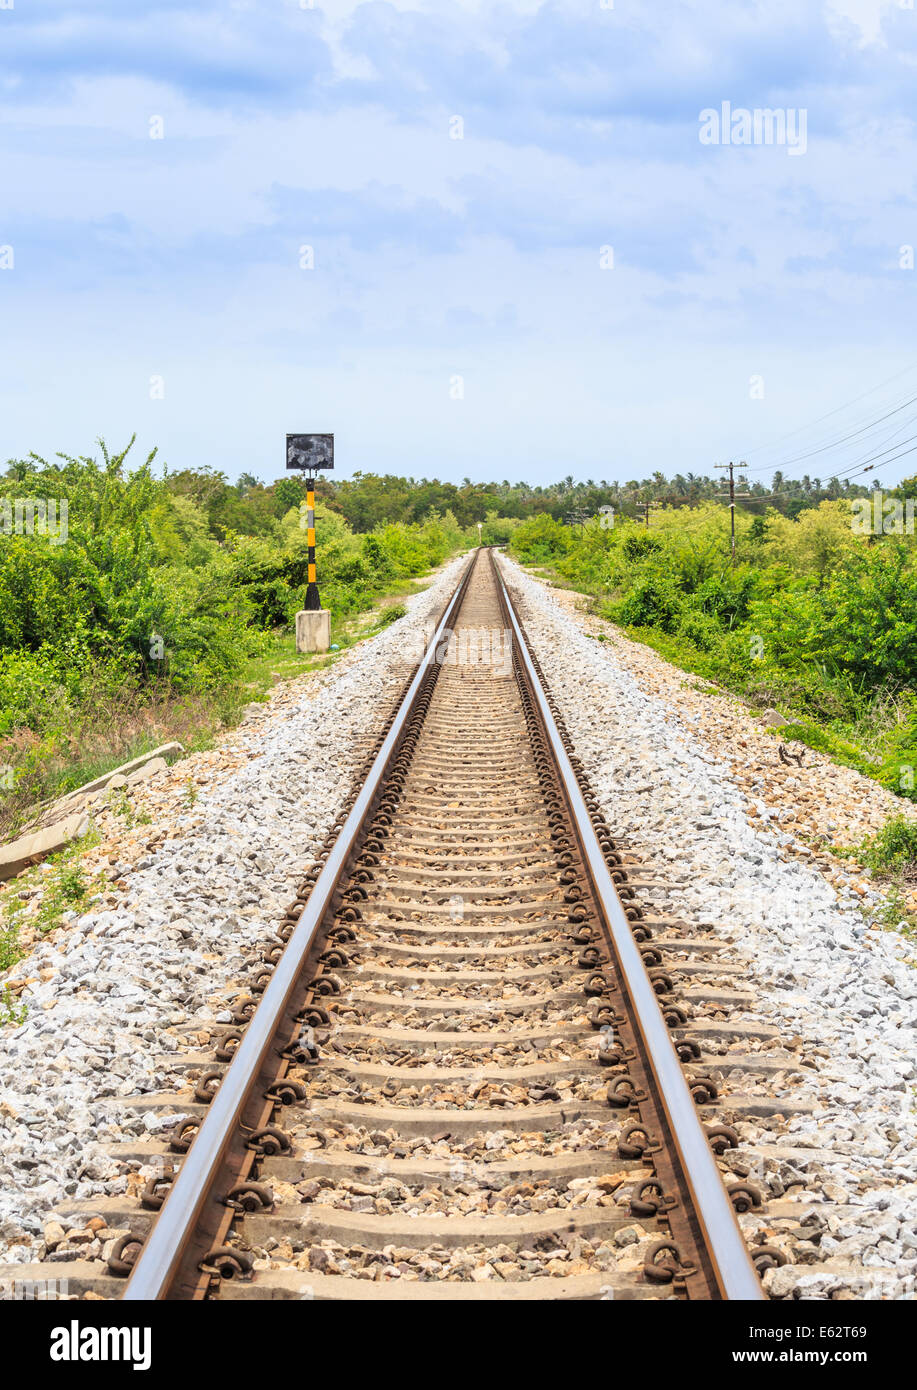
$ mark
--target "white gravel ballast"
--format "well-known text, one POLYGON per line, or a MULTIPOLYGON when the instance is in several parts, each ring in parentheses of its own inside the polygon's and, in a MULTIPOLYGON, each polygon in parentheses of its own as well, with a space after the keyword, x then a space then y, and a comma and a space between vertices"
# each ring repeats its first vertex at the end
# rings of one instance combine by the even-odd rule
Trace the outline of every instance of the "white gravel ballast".
MULTIPOLYGON (((512 562, 500 560, 547 681, 616 839, 652 870, 649 906, 723 942, 724 958, 741 964, 743 990, 752 1000, 729 1018, 775 1029, 792 1064, 763 1080, 770 1093, 792 1098, 779 1122, 752 1114, 737 1125, 741 1146, 727 1157, 736 1175, 761 1187, 768 1209, 796 1212, 794 1222, 774 1221, 778 1243, 794 1261, 764 1276, 771 1296, 787 1298, 912 1298, 917 1287, 917 1176, 914 1043, 917 981, 907 940, 870 922, 870 898, 835 889, 815 867, 790 854, 789 836, 766 823, 725 762, 670 702, 644 689, 615 651, 587 636, 576 619, 512 562)), ((43 1230, 57 1204, 123 1194, 127 1179, 111 1148, 163 1134, 177 1116, 127 1104, 128 1098, 182 1087, 186 1053, 204 1044, 237 988, 254 945, 273 933, 417 656, 421 632, 454 589, 463 561, 446 565, 430 589, 408 600, 409 614, 320 674, 285 684, 213 753, 192 755, 136 792, 136 802, 151 818, 147 829, 124 837, 107 811, 98 818, 114 887, 34 948, 6 979, 32 982, 19 996, 29 1011, 24 1024, 0 1029, 0 1263, 26 1263, 47 1258, 43 1230), (195 782, 195 796, 181 797, 184 781, 195 782)), ((62 1241, 48 1258, 64 1260, 100 1254, 62 1241)))
MULTIPOLYGON (((898 932, 871 924, 866 903, 847 889, 839 895, 816 868, 793 858, 785 849, 788 837, 767 827, 722 762, 670 705, 646 692, 609 647, 588 637, 541 585, 508 559, 500 562, 541 668, 615 837, 653 870, 664 891, 652 906, 697 927, 713 927, 718 939, 730 945, 729 959, 744 961, 743 983, 756 1002, 737 1017, 774 1026, 799 1059, 792 1098, 810 1102, 806 1113, 789 1113, 776 1132, 766 1122, 742 1124, 736 1171, 754 1178, 769 1199, 794 1198, 811 1239, 798 1243, 794 1263, 766 1273, 765 1285, 774 1298, 913 1298, 917 1280, 917 1115, 915 1111, 917 988, 913 948, 898 932)), ((781 1076, 767 1080, 779 1092, 781 1076)))
MULTIPOLYGON (((21 1264, 40 1257, 43 1226, 56 1203, 119 1194, 126 1182, 107 1150, 119 1140, 158 1133, 176 1117, 126 1111, 117 1099, 180 1086, 182 1035, 211 1027, 222 1007, 219 996, 238 977, 253 945, 274 932, 304 872, 341 808, 353 777, 385 720, 422 648, 423 633, 448 600, 465 560, 445 565, 429 588, 406 599, 409 614, 340 658, 329 670, 277 687, 270 700, 212 753, 184 759, 139 793, 152 820, 146 836, 162 840, 154 851, 119 869, 120 892, 53 933, 0 981, 32 980, 19 997, 29 1012, 23 1024, 0 1029, 0 1262, 21 1264), (194 797, 180 797, 189 770, 205 768, 194 797)), ((103 816, 103 841, 112 820, 103 816)))

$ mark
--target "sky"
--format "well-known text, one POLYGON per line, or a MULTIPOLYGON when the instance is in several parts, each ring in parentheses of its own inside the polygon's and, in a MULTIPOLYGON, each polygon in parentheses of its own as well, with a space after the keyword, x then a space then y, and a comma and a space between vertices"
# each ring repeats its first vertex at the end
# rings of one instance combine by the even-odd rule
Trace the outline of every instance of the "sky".
MULTIPOLYGON (((450 479, 644 478, 655 471, 708 473, 717 461, 746 459, 764 475, 852 417, 841 409, 868 390, 894 380, 851 410, 864 417, 917 390, 914 247, 917 243, 917 11, 912 0, 484 0, 330 0, 0 0, 0 322, 5 350, 0 385, 0 457, 92 453, 100 436, 117 449, 136 431, 138 456, 156 445, 171 469, 203 466, 270 479, 282 475, 286 432, 335 432, 337 475, 369 470, 450 479), (743 112, 782 112, 789 138, 741 144, 743 112)), ((855 456, 828 449, 786 472, 828 476, 855 456)), ((917 453, 883 467, 886 483, 917 472, 917 453)))

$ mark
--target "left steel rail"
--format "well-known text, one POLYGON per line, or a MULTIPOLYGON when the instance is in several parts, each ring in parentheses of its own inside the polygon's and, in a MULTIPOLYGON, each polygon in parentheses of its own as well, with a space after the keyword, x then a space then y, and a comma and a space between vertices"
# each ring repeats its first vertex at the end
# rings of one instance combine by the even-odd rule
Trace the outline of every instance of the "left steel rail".
POLYGON ((460 581, 442 614, 379 751, 317 879, 308 900, 177 1175, 165 1203, 140 1251, 122 1298, 130 1302, 169 1299, 182 1274, 198 1223, 206 1205, 220 1199, 215 1194, 225 1169, 227 1151, 272 1053, 277 1033, 288 1012, 304 968, 335 897, 411 717, 424 681, 436 660, 437 650, 461 604, 478 551, 467 564, 460 581))

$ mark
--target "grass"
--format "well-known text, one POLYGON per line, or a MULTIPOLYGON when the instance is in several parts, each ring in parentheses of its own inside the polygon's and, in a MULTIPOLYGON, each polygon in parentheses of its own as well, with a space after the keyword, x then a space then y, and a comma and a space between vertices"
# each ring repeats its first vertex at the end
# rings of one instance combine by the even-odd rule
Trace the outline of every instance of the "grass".
MULTIPOLYGON (((23 831, 43 803, 52 801, 164 743, 177 740, 188 753, 212 748, 221 729, 237 726, 248 703, 264 701, 278 681, 291 679, 330 667, 341 653, 407 614, 401 597, 419 592, 425 581, 399 580, 370 609, 336 620, 332 634, 337 651, 326 654, 298 654, 292 631, 277 630, 270 635, 264 652, 248 660, 240 678, 218 692, 178 695, 164 687, 124 688, 115 692, 97 689, 79 711, 69 711, 60 732, 40 739, 26 729, 0 740, 0 773, 12 766, 12 788, 0 780, 0 843, 23 831)), ((115 807, 126 819, 131 815, 126 797, 115 807)))
POLYGON ((136 811, 124 787, 109 792, 107 797, 109 808, 113 813, 125 821, 125 829, 132 829, 137 825, 151 824, 151 816, 145 811, 136 811))
POLYGON ((789 719, 784 725, 773 727, 772 734, 784 742, 795 741, 824 754, 834 761, 857 770, 864 775, 876 778, 877 763, 881 761, 863 749, 856 746, 833 731, 809 719, 789 719))
MULTIPOLYGON (((92 897, 105 885, 102 876, 88 881, 82 859, 84 852, 98 843, 98 832, 90 833, 7 885, 0 900, 0 973, 4 973, 25 957, 26 953, 21 944, 21 933, 25 927, 40 938, 62 926, 65 913, 86 911, 92 897), (35 889, 40 887, 42 896, 38 912, 27 915, 27 906, 35 889), (29 891, 29 898, 22 898, 23 889, 29 891)), ((27 1011, 24 1005, 19 1004, 9 986, 4 986, 0 994, 0 1026, 24 1021, 27 1011)))
MULTIPOLYGON (((70 911, 82 911, 87 908, 90 897, 101 885, 87 881, 80 857, 91 844, 97 842, 97 836, 87 836, 44 862, 47 867, 40 880, 43 891, 41 904, 37 914, 29 917, 29 927, 42 936, 60 927, 64 913, 70 911)), ((22 918, 24 907, 11 909, 11 918, 14 922, 22 918)))
POLYGON ((18 924, 14 921, 4 921, 0 918, 0 974, 9 969, 21 959, 23 954, 19 948, 19 931, 18 924))
MULTIPOLYGON (((846 675, 829 673, 817 667, 803 672, 764 662, 749 667, 745 662, 734 664, 729 650, 699 646, 685 634, 664 632, 660 628, 620 624, 609 590, 593 590, 587 607, 592 614, 614 625, 629 638, 650 648, 666 661, 697 679, 692 688, 707 694, 729 695, 742 701, 754 715, 774 706, 785 713, 787 724, 768 731, 778 739, 803 744, 852 769, 906 800, 917 801, 917 692, 889 684, 865 696, 846 675)), ((544 560, 522 566, 528 573, 558 587, 582 592, 582 582, 572 583, 544 560)), ((593 634, 599 642, 603 634, 593 634)))
POLYGON ((883 888, 885 900, 878 915, 879 922, 886 930, 894 930, 910 941, 917 941, 917 916, 907 908, 901 887, 895 882, 883 888))
POLYGON ((865 868, 881 887, 884 900, 875 919, 887 930, 894 930, 909 940, 917 941, 917 914, 907 906, 906 894, 917 884, 917 823, 901 815, 889 818, 878 833, 853 846, 830 845, 831 852, 837 857, 851 860, 865 868))
POLYGON ((301 654, 296 651, 295 633, 277 630, 273 633, 267 651, 248 660, 242 676, 243 698, 238 714, 246 703, 263 701, 279 679, 290 679, 329 667, 346 651, 361 641, 373 636, 407 613, 406 605, 397 601, 402 595, 420 592, 420 585, 410 581, 401 581, 372 608, 340 619, 333 625, 332 636, 337 651, 321 654, 301 654))
POLYGON ((16 997, 8 987, 4 987, 0 994, 0 1027, 11 1024, 18 1025, 25 1022, 28 1012, 27 1006, 16 998, 16 997))
POLYGON ((865 840, 859 848, 859 856, 865 864, 877 874, 900 874, 906 879, 917 883, 917 823, 899 815, 889 819, 876 835, 865 840))
POLYGON ((538 562, 528 565, 517 561, 529 576, 550 583, 554 588, 575 593, 586 599, 595 598, 583 589, 578 581, 574 581, 564 576, 544 562, 538 562))
MULTIPOLYGON (((4 972, 16 964, 25 954, 19 947, 19 927, 17 921, 0 919, 0 973, 4 972)), ((24 1021, 27 1014, 27 1007, 20 1003, 8 986, 4 986, 0 992, 0 1027, 13 1023, 19 1024, 24 1021)))
POLYGON ((154 688, 143 691, 126 686, 119 694, 98 690, 81 711, 68 711, 66 730, 40 739, 25 731, 0 742, 0 760, 13 764, 16 772, 14 790, 0 793, 0 841, 13 837, 34 815, 39 806, 100 777, 121 764, 150 751, 165 742, 178 741, 190 752, 212 745, 214 733, 232 709, 234 701, 227 702, 226 695, 170 695, 154 688))

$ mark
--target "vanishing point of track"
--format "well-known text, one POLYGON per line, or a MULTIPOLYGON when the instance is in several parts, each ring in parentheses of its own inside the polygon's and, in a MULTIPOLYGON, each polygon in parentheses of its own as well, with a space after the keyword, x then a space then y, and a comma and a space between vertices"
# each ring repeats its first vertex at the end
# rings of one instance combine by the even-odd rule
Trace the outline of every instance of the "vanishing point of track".
POLYGON ((753 1264, 735 1215, 760 1199, 744 1183, 727 1187, 717 1161, 737 1136, 716 1118, 716 1093, 684 1009, 672 1000, 665 953, 682 945, 639 905, 640 874, 615 843, 571 747, 490 551, 473 557, 321 854, 258 963, 211 1060, 203 1059, 162 1166, 109 1266, 127 1279, 123 1298, 763 1298, 758 1274, 779 1256, 762 1245, 753 1264), (616 1260, 635 1231, 654 1237, 637 1264, 616 1260))

